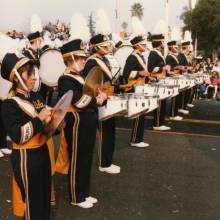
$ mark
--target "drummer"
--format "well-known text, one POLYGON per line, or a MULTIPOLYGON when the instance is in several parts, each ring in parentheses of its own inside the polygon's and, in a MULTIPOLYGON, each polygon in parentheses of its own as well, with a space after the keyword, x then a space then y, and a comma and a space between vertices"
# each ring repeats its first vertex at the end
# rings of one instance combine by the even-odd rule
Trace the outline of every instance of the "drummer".
MULTIPOLYGON (((133 53, 128 56, 123 72, 123 76, 124 82, 129 84, 129 82, 132 86, 136 84, 143 84, 147 83, 150 79, 153 80, 149 75, 149 72, 147 71, 146 62, 142 54, 143 53, 144 53, 147 47, 147 43, 143 36, 136 36, 130 41, 134 50, 133 53)), ((143 148, 147 147, 150 145, 148 143, 144 143, 143 141, 145 122, 145 115, 142 115, 135 119, 134 119, 131 137, 130 141, 130 145, 134 147, 143 148)))
POLYGON ((42 40, 41 35, 39 31, 37 31, 33 33, 30 33, 27 37, 29 41, 29 47, 23 51, 24 56, 28 57, 28 58, 33 60, 35 65, 39 68, 40 64, 40 62, 39 60, 41 51, 40 51, 42 40))
POLYGON ((51 168, 48 148, 42 135, 42 132, 46 123, 50 121, 51 117, 51 111, 46 108, 42 100, 41 96, 37 93, 32 92, 35 82, 35 74, 33 61, 25 57, 20 58, 13 54, 7 53, 2 62, 1 74, 3 78, 14 83, 7 99, 3 101, 2 108, 2 118, 7 132, 13 143, 13 148, 11 158, 12 165, 15 183, 18 195, 22 195, 22 202, 24 206, 21 206, 21 210, 17 210, 21 216, 24 215, 24 220, 37 220, 42 219, 49 220, 50 218, 51 181, 51 168))
MULTIPOLYGON (((150 73, 150 75, 157 78, 164 77, 170 72, 170 66, 166 65, 166 62, 163 54, 164 52, 164 36, 161 34, 151 35, 152 45, 154 49, 150 52, 148 59, 148 70, 150 73)), ((160 102, 159 106, 154 112, 154 116, 153 129, 159 131, 164 131, 172 129, 170 127, 165 125, 166 104, 166 100, 161 100, 163 101, 158 101, 160 102)))
MULTIPOLYGON (((193 69, 190 63, 190 58, 189 60, 190 52, 190 48, 191 42, 189 41, 183 41, 182 44, 182 51, 178 54, 178 58, 180 65, 184 66, 184 72, 187 73, 191 73, 193 69)), ((180 105, 180 109, 178 111, 183 114, 187 115, 189 114, 189 110, 186 108, 189 107, 194 107, 190 105, 188 106, 186 105, 189 104, 190 97, 191 93, 191 89, 187 89, 189 90, 183 91, 181 103, 180 105)))
POLYGON ((92 162, 94 146, 95 146, 96 130, 98 122, 97 105, 102 105, 107 97, 104 93, 100 92, 96 98, 87 94, 83 94, 83 86, 85 83, 84 79, 81 75, 87 56, 85 49, 82 45, 82 40, 78 39, 75 39, 63 45, 61 49, 66 66, 66 70, 63 75, 59 78, 58 85, 59 98, 69 90, 73 90, 73 95, 71 107, 65 117, 65 121, 66 125, 63 131, 61 141, 61 146, 58 157, 57 164, 57 171, 63 173, 68 173, 69 177, 69 186, 70 200, 71 204, 84 208, 91 208, 98 200, 95 198, 90 196, 90 179, 92 162), (67 149, 68 159, 68 164, 66 170, 62 169, 62 163, 64 163, 62 156, 65 149, 67 149))
MULTIPOLYGON (((29 47, 23 51, 23 55, 34 61, 34 63, 38 69, 40 66, 40 57, 44 51, 48 50, 49 48, 48 44, 41 48, 42 44, 42 39, 41 34, 39 31, 35 31, 37 32, 31 33, 27 37, 29 41, 29 47)), ((43 97, 44 101, 47 105, 51 105, 53 90, 53 88, 48 86, 43 83, 41 83, 40 92, 41 96, 43 97)))
MULTIPOLYGON (((85 65, 83 72, 84 76, 86 77, 91 69, 96 66, 99 66, 103 70, 104 74, 104 90, 108 96, 112 96, 119 92, 121 89, 126 90, 127 87, 122 85, 117 84, 113 84, 112 79, 113 81, 113 76, 111 71, 107 64, 108 62, 104 56, 112 52, 110 51, 111 45, 108 36, 101 34, 97 34, 90 39, 90 43, 92 50, 92 55, 88 59, 85 65)), ((111 174, 116 174, 120 173, 120 167, 113 164, 113 158, 115 147, 115 118, 113 117, 99 123, 99 171, 104 172, 111 174)))
MULTIPOLYGON (((184 68, 184 67, 179 64, 178 55, 178 48, 177 41, 173 40, 172 40, 167 43, 169 51, 168 55, 166 57, 166 64, 170 66, 171 67, 170 71, 172 71, 174 75, 175 76, 181 74, 184 68)), ((171 109, 170 118, 171 120, 180 121, 184 118, 180 116, 178 114, 178 109, 180 105, 181 101, 181 95, 180 93, 177 97, 173 97, 171 101, 171 109)))

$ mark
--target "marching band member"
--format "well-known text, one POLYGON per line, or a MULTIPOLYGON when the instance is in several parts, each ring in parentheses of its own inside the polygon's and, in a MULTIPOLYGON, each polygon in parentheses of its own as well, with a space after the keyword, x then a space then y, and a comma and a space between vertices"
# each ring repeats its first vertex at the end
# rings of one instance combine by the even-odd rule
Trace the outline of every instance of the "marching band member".
MULTIPOLYGON (((63 150, 68 149, 68 158, 69 162, 67 170, 69 177, 70 196, 71 204, 84 208, 90 208, 97 202, 96 198, 90 196, 90 180, 92 161, 96 135, 96 129, 98 121, 97 114, 97 105, 101 105, 107 97, 102 92, 95 98, 89 95, 83 93, 83 87, 85 83, 84 79, 81 75, 87 56, 85 50, 82 46, 82 40, 78 39, 75 39, 63 45, 61 49, 66 67, 65 73, 59 78, 58 85, 59 98, 69 90, 73 90, 72 104, 65 117, 65 121, 66 125, 63 131, 61 142, 61 146, 59 155, 61 155, 63 150)), ((61 170, 61 161, 58 155, 57 166, 57 171, 65 172, 61 170)))
POLYGON ((34 65, 32 61, 26 57, 19 58, 13 53, 7 53, 2 62, 1 74, 3 78, 14 83, 7 99, 3 101, 2 108, 2 118, 7 132, 13 143, 13 151, 12 149, 11 159, 14 176, 14 183, 17 187, 17 191, 22 197, 23 207, 21 207, 21 217, 24 213, 24 219, 27 220, 40 220, 50 220, 51 179, 51 168, 49 154, 45 139, 42 134, 45 124, 51 120, 51 111, 47 109, 42 101, 41 96, 37 93, 32 92, 35 82, 35 78, 34 65))
MULTIPOLYGON (((142 54, 146 49, 147 47, 147 43, 145 39, 141 36, 136 36, 130 41, 134 50, 133 53, 128 56, 123 72, 123 78, 126 83, 131 83, 132 85, 137 84, 144 84, 146 79, 149 79, 149 72, 147 71, 146 62, 142 54)), ((142 148, 150 146, 149 145, 149 144, 143 142, 144 131, 145 119, 145 115, 142 115, 135 119, 134 119, 131 138, 130 143, 131 146, 142 148)))
MULTIPOLYGON (((93 54, 89 57, 85 65, 83 73, 85 77, 93 67, 98 66, 103 70, 104 74, 104 87, 106 87, 106 95, 114 95, 114 93, 118 93, 119 87, 112 84, 112 79, 113 77, 110 69, 107 64, 107 60, 104 56, 110 53, 110 44, 108 36, 101 34, 97 34, 90 39, 90 46, 91 44, 93 54)), ((112 174, 116 174, 120 173, 120 167, 113 164, 113 158, 115 147, 115 118, 113 117, 99 123, 99 171, 108 173, 112 174)))
POLYGON ((26 49, 23 51, 24 56, 28 57, 28 58, 33 60, 35 65, 38 67, 40 66, 39 58, 40 56, 40 51, 42 39, 41 40, 41 35, 39 31, 35 31, 37 32, 31 33, 29 34, 27 38, 28 38, 30 44, 29 44, 30 46, 26 49))
MULTIPOLYGON (((164 49, 164 37, 161 33, 156 35, 152 35, 151 37, 152 41, 152 45, 154 49, 150 53, 148 59, 148 72, 149 70, 151 76, 158 78, 163 77, 165 77, 168 72, 170 72, 170 68, 166 63, 165 59, 163 55, 164 49)), ((166 100, 161 100, 163 101, 159 101, 160 103, 159 107, 154 111, 154 123, 153 121, 154 126, 153 128, 154 130, 163 131, 170 130, 171 128, 167 126, 163 125, 165 124, 166 102, 166 100)))
MULTIPOLYGON (((173 75, 177 75, 181 74, 182 70, 183 70, 183 66, 180 66, 179 61, 177 55, 178 57, 178 48, 177 41, 173 40, 172 40, 170 41, 169 41, 167 45, 168 45, 169 52, 167 56, 166 57, 166 64, 170 66, 171 67, 171 71, 175 74, 173 75)), ((172 120, 179 121, 183 119, 184 118, 180 116, 176 114, 178 114, 178 110, 181 100, 181 96, 180 93, 177 97, 173 97, 171 101, 171 115, 170 119, 172 120)))
MULTIPOLYGON (((191 72, 192 70, 192 68, 188 59, 188 57, 190 54, 190 41, 185 41, 183 42, 182 43, 182 52, 181 52, 178 54, 178 58, 180 65, 184 66, 184 71, 187 72, 191 72)), ((186 115, 190 114, 189 113, 189 110, 187 110, 187 105, 190 98, 191 90, 185 90, 187 91, 183 91, 182 95, 182 99, 180 109, 177 111, 186 115)))

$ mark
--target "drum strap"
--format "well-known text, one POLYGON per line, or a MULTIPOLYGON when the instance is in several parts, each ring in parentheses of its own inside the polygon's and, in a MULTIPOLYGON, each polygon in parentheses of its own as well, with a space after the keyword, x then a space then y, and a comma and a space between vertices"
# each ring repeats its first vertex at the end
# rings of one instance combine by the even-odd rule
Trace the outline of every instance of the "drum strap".
POLYGON ((107 66, 104 62, 104 60, 103 62, 100 58, 96 57, 92 56, 94 57, 92 57, 87 60, 91 59, 95 60, 102 70, 106 73, 110 80, 111 78, 112 80, 112 74, 108 67, 107 66))
POLYGON ((84 78, 79 75, 75 75, 70 73, 64 73, 64 75, 68 76, 76 80, 81 84, 84 85, 85 83, 84 79, 82 79, 84 78))
POLYGON ((134 55, 137 59, 139 63, 144 69, 145 70, 147 70, 146 64, 144 63, 142 59, 137 53, 133 52, 132 55, 134 55))
POLYGON ((178 64, 179 64, 179 60, 178 59, 174 54, 170 53, 167 55, 170 55, 177 63, 178 64))
POLYGON ((156 49, 152 50, 154 51, 163 59, 164 63, 165 65, 166 63, 165 58, 164 57, 160 51, 156 49))
POLYGON ((37 113, 32 103, 29 102, 18 97, 15 97, 15 96, 10 99, 12 99, 16 102, 22 111, 23 111, 31 117, 33 118, 36 117, 37 113))

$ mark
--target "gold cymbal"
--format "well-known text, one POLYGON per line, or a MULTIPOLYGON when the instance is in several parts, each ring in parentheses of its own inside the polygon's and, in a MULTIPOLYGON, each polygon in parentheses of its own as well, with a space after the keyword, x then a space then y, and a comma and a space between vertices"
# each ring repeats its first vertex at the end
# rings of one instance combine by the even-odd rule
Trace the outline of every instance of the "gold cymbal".
POLYGON ((63 120, 67 111, 69 106, 70 106, 72 99, 73 95, 73 91, 70 90, 64 94, 52 110, 51 118, 50 122, 46 124, 44 130, 43 129, 43 134, 48 137, 52 136, 52 135, 56 130, 60 124, 63 120))
POLYGON ((92 96, 96 96, 97 92, 97 89, 102 87, 103 85, 104 77, 104 73, 102 69, 98 66, 94 66, 89 72, 86 78, 85 79, 85 83, 83 89, 83 93, 92 96))

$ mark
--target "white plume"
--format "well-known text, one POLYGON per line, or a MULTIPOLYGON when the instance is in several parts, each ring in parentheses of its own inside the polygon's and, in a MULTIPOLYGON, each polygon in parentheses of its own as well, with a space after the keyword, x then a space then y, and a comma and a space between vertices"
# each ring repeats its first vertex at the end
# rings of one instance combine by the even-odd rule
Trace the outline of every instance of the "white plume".
POLYGON ((0 61, 1 63, 4 57, 7 53, 16 53, 14 54, 19 55, 20 53, 18 48, 18 44, 17 41, 4 34, 0 34, 0 46, 1 44, 0 53, 0 61))
POLYGON ((52 48, 54 47, 54 45, 51 39, 50 38, 50 37, 46 32, 43 37, 43 41, 41 46, 43 47, 43 46, 47 45, 52 48))
POLYGON ((132 29, 132 34, 133 36, 144 35, 146 34, 146 30, 143 25, 143 24, 139 18, 135 16, 134 15, 131 19, 132 29))
POLYGON ((112 40, 114 43, 115 44, 116 44, 121 41, 123 42, 123 39, 116 33, 112 33, 112 40))
POLYGON ((165 35, 167 32, 168 25, 167 24, 164 20, 163 21, 162 19, 158 21, 155 27, 152 32, 152 34, 161 34, 165 35))
POLYGON ((181 32, 179 27, 175 26, 176 27, 173 27, 171 34, 171 40, 176 41, 181 41, 181 32))
POLYGON ((60 48, 63 44, 63 43, 60 39, 56 38, 54 41, 54 47, 56 48, 60 48))
POLYGON ((111 33, 111 26, 109 18, 104 9, 99 9, 97 12, 96 30, 96 33, 99 34, 107 35, 111 33))
POLYGON ((82 39, 84 41, 88 41, 90 37, 90 34, 88 26, 86 21, 82 14, 78 13, 76 13, 71 17, 70 34, 70 40, 77 39, 82 39))
POLYGON ((30 31, 31 33, 38 32, 36 31, 42 32, 42 23, 41 19, 37 14, 33 14, 31 17, 30 26, 30 31))
POLYGON ((184 37, 184 42, 190 41, 191 43, 192 41, 191 32, 187 30, 186 32, 185 30, 184 37))

